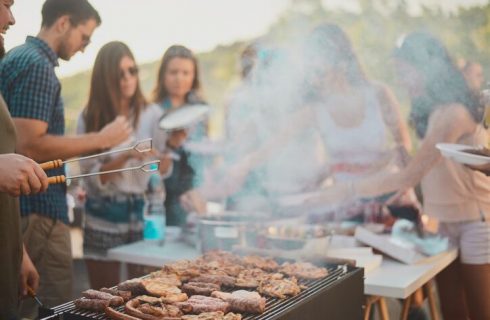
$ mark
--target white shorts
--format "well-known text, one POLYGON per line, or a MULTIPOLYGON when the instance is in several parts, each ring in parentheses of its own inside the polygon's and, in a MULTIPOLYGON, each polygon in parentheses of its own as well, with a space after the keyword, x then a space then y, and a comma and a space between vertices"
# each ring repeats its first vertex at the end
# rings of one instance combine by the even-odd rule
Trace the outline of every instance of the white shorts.
POLYGON ((444 236, 448 237, 451 244, 459 248, 460 261, 465 264, 490 264, 490 221, 479 221, 451 222, 441 222, 439 226, 439 233, 444 236))

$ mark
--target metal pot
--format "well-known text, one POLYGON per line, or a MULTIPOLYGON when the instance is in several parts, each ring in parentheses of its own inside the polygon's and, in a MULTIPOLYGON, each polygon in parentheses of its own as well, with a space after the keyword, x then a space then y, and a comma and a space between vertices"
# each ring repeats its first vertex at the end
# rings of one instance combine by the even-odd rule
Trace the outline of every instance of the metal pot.
POLYGON ((258 235, 256 231, 265 223, 271 219, 269 214, 261 212, 247 212, 228 211, 217 214, 210 214, 200 217, 198 223, 198 232, 202 253, 215 249, 231 251, 234 246, 239 246, 252 245, 251 241, 256 242, 258 235))

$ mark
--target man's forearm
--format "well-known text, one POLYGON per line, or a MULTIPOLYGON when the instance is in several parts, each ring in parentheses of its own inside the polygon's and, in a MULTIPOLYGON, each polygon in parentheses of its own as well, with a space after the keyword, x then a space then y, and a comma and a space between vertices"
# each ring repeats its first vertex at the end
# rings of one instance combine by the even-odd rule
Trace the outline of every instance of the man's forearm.
POLYGON ((56 159, 61 159, 63 160, 82 155, 95 152, 104 148, 96 133, 89 133, 84 135, 74 136, 60 136, 47 134, 23 143, 18 143, 16 151, 38 162, 43 162, 56 159))

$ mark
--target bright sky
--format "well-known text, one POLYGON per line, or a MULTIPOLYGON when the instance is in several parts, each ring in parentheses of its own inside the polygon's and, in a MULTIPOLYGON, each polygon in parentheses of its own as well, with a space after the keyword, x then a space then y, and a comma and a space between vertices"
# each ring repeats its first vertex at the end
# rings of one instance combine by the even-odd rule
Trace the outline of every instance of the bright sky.
MULTIPOLYGON (((61 61, 58 70, 59 76, 65 76, 91 68, 97 52, 102 45, 113 40, 121 40, 129 45, 139 63, 157 60, 170 45, 178 43, 185 45, 197 52, 208 51, 220 44, 227 44, 240 40, 252 39, 266 32, 270 26, 289 5, 292 0, 90 0, 101 16, 103 23, 94 33, 92 42, 83 54, 79 53, 68 62, 61 61)), ((7 50, 24 42, 26 35, 36 35, 40 28, 42 0, 15 0, 13 10, 17 23, 9 30, 5 40, 7 50)), ((408 0, 409 4, 421 3, 436 4, 442 3, 450 9, 456 4, 483 4, 488 0, 408 0)), ((356 9, 357 0, 322 0, 328 8, 356 9)))

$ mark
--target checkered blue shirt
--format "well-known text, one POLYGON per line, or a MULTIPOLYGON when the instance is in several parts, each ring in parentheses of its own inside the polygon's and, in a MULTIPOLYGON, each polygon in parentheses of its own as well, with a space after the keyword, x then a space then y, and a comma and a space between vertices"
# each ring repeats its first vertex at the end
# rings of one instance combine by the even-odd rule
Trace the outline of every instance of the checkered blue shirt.
MULTIPOLYGON (((64 115, 64 105, 60 95, 61 85, 54 70, 58 63, 58 56, 44 41, 38 38, 29 36, 24 44, 13 49, 0 61, 0 91, 3 95, 12 117, 41 120, 48 124, 47 133, 53 135, 64 135, 65 128, 64 115)), ((22 196, 20 200, 22 217, 34 212, 55 219, 59 219, 67 224, 66 184, 55 184, 49 186, 47 192, 32 196, 22 196)), ((47 171, 48 175, 65 175, 65 168, 60 168, 47 171)))

